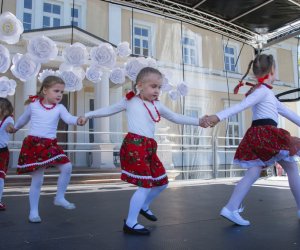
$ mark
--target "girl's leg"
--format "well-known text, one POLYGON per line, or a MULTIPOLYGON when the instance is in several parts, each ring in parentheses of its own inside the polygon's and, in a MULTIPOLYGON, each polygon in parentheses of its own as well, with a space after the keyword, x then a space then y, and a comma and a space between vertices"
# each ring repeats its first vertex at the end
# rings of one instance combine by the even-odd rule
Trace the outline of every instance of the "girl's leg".
POLYGON ((151 190, 146 199, 142 207, 142 208, 145 212, 146 210, 148 214, 153 215, 153 214, 149 209, 149 207, 152 202, 161 192, 167 188, 168 184, 161 186, 159 186, 151 188, 151 190))
POLYGON ((283 167, 288 176, 289 185, 296 202, 297 204, 299 217, 300 215, 300 179, 299 175, 298 166, 296 162, 291 162, 283 161, 283 160, 278 163, 283 167))
MULTIPOLYGON (((142 207, 145 202, 146 199, 151 191, 151 188, 145 188, 139 187, 133 195, 130 201, 129 211, 128 216, 126 222, 127 226, 132 227, 137 223, 137 218, 142 207)), ((133 229, 142 229, 143 227, 144 226, 138 225, 133 229)))
POLYGON ((32 176, 31 183, 29 194, 30 212, 29 217, 29 221, 32 222, 40 222, 41 220, 39 216, 39 212, 38 210, 40 194, 41 187, 43 183, 44 173, 44 169, 43 168, 36 170, 37 171, 31 173, 31 178, 32 176))
POLYGON ((75 207, 76 206, 72 203, 68 202, 65 198, 65 193, 68 185, 70 181, 72 171, 72 167, 71 163, 68 163, 64 164, 58 165, 59 171, 60 169, 60 174, 58 180, 56 198, 55 196, 54 204, 58 206, 61 206, 67 209, 74 209, 75 207))
POLYGON ((0 201, 1 203, 4 186, 4 179, 2 178, 0 178, 0 201))

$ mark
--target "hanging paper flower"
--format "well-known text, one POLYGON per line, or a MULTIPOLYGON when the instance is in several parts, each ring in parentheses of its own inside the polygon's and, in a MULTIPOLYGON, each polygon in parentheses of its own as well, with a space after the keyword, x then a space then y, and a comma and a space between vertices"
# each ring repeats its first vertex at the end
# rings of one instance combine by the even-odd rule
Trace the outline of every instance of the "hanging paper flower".
POLYGON ((18 53, 13 57, 12 61, 13 65, 11 66, 11 70, 14 76, 21 80, 22 81, 26 81, 30 79, 32 77, 37 75, 41 67, 41 64, 38 62, 34 60, 28 55, 27 54, 23 55, 18 53))
POLYGON ((131 58, 133 59, 129 59, 125 66, 126 73, 130 80, 135 81, 138 74, 142 68, 147 67, 147 64, 145 64, 145 59, 143 58, 131 58))
POLYGON ((53 71, 52 69, 48 70, 50 69, 47 69, 43 70, 43 71, 39 73, 38 78, 38 80, 42 83, 46 77, 51 76, 55 76, 60 77, 60 75, 58 71, 53 71))
POLYGON ((178 91, 176 90, 171 90, 169 93, 169 97, 174 101, 176 101, 179 97, 180 95, 178 91))
POLYGON ((161 87, 161 91, 164 92, 168 92, 172 90, 173 88, 173 86, 167 82, 163 82, 162 86, 161 87))
POLYGON ((15 94, 16 82, 14 81, 15 80, 9 79, 5 76, 1 77, 0 78, 0 97, 7 97, 7 95, 13 95, 15 94))
POLYGON ((68 91, 72 92, 81 90, 83 86, 83 84, 82 82, 85 76, 85 74, 82 68, 73 68, 72 70, 60 71, 59 72, 60 76, 63 80, 65 83, 65 90, 68 91))
POLYGON ((0 71, 1 73, 5 73, 8 69, 11 63, 10 55, 9 51, 5 46, 1 45, 0 46, 0 71))
POLYGON ((58 50, 55 42, 49 38, 45 36, 39 36, 32 39, 30 39, 27 47, 28 53, 32 58, 38 62, 42 63, 46 63, 50 60, 55 59, 58 53, 58 50))
POLYGON ((97 83, 101 81, 101 76, 102 78, 103 73, 100 67, 99 67, 95 65, 91 65, 91 66, 87 68, 86 73, 86 78, 90 81, 94 83, 97 83))
POLYGON ((106 43, 102 43, 104 44, 101 44, 97 47, 93 47, 90 52, 90 54, 92 62, 98 66, 106 67, 109 68, 113 68, 116 62, 116 54, 113 48, 110 44, 106 43))
POLYGON ((20 36, 23 32, 24 30, 23 25, 16 17, 16 16, 9 12, 5 12, 0 15, 0 40, 1 40, 9 44, 14 44, 18 42, 20 38, 20 36))
POLYGON ((117 52, 118 56, 123 57, 127 57, 131 54, 131 50, 129 46, 129 43, 125 41, 126 42, 122 42, 118 44, 117 48, 117 52))
POLYGON ((111 73, 110 75, 110 79, 113 83, 118 84, 123 84, 125 81, 125 70, 121 68, 114 68, 111 73))
POLYGON ((147 56, 146 61, 148 67, 157 68, 157 64, 156 60, 150 57, 148 57, 147 56))
POLYGON ((63 52, 63 56, 66 62, 67 63, 71 65, 78 66, 85 64, 88 58, 88 53, 86 48, 83 44, 79 43, 75 43, 73 44, 68 46, 63 52))
POLYGON ((180 94, 182 96, 186 96, 188 92, 188 88, 186 84, 184 83, 186 82, 181 82, 181 83, 177 85, 177 90, 180 94))

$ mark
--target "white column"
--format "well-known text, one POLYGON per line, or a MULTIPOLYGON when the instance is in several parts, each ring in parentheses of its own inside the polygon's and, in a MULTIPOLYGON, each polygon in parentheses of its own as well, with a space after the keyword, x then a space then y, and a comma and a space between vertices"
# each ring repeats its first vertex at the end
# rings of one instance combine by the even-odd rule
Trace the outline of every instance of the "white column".
POLYGON ((36 95, 37 91, 37 79, 36 77, 32 77, 31 79, 25 82, 24 83, 23 93, 24 101, 28 99, 29 95, 36 95))

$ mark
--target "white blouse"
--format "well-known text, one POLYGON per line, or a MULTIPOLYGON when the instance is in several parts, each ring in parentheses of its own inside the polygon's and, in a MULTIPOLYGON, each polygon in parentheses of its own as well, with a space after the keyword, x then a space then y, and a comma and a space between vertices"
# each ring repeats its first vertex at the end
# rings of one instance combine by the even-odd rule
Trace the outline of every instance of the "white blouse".
MULTIPOLYGON (((12 117, 7 117, 3 123, 0 128, 0 148, 2 148, 7 147, 9 139, 10 139, 10 135, 6 130, 7 125, 12 124, 13 126, 14 122, 14 121, 12 117)), ((0 125, 2 121, 0 119, 0 125)))
POLYGON ((279 114, 285 117, 289 120, 293 122, 300 127, 300 117, 294 112, 289 109, 279 101, 275 96, 272 90, 267 87, 263 85, 257 89, 252 93, 245 98, 242 102, 217 113, 216 114, 221 121, 250 107, 252 107, 252 114, 253 112, 252 120, 265 119, 269 119, 267 118, 274 120, 278 125, 278 114, 279 114))
POLYGON ((113 105, 89 112, 85 114, 85 117, 91 118, 98 117, 104 117, 112 115, 120 112, 126 110, 127 119, 128 125, 128 132, 136 134, 150 138, 154 138, 155 128, 155 123, 152 119, 148 111, 143 103, 147 106, 155 120, 157 120, 158 116, 154 107, 155 105, 160 115, 168 120, 178 124, 183 124, 199 126, 199 118, 195 118, 186 116, 173 112, 165 106, 159 101, 154 101, 154 106, 151 102, 142 100, 136 96, 129 100, 124 98, 119 102, 113 105))
MULTIPOLYGON (((30 121, 29 134, 30 135, 38 137, 54 139, 56 136, 58 123, 60 118, 66 123, 72 125, 76 125, 78 117, 71 115, 67 110, 64 105, 58 104, 52 109, 48 110, 43 107, 38 100, 36 102, 30 103, 22 115, 20 116, 15 125, 15 128, 18 129, 22 128, 24 126, 30 121)), ((47 107, 51 107, 53 105, 44 105, 47 107)))

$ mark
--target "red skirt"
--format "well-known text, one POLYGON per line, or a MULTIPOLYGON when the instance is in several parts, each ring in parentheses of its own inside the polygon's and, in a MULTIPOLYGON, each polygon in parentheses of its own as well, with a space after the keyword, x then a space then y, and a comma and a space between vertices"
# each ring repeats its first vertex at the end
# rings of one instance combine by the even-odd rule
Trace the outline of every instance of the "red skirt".
POLYGON ((0 149, 0 178, 5 179, 8 168, 9 158, 9 151, 6 147, 5 149, 0 149))
POLYGON ((18 161, 17 172, 19 174, 27 173, 32 172, 40 168, 45 167, 47 168, 52 167, 58 164, 64 164, 70 162, 68 158, 61 147, 57 145, 57 140, 55 139, 42 138, 33 136, 28 136, 24 139, 18 161))
POLYGON ((168 184, 168 178, 166 174, 165 168, 163 166, 156 153, 157 151, 157 143, 154 139, 146 137, 131 133, 128 133, 124 139, 120 151, 120 159, 122 171, 121 178, 122 180, 135 185, 146 188, 151 188, 157 186, 162 186, 168 184))
POLYGON ((281 160, 290 161, 295 161, 295 156, 300 156, 300 138, 292 137, 289 132, 283 129, 270 125, 265 125, 259 126, 250 127, 247 131, 244 137, 238 147, 236 153, 234 157, 234 164, 240 165, 241 167, 248 168, 254 166, 260 166, 265 167, 270 166, 281 160))

